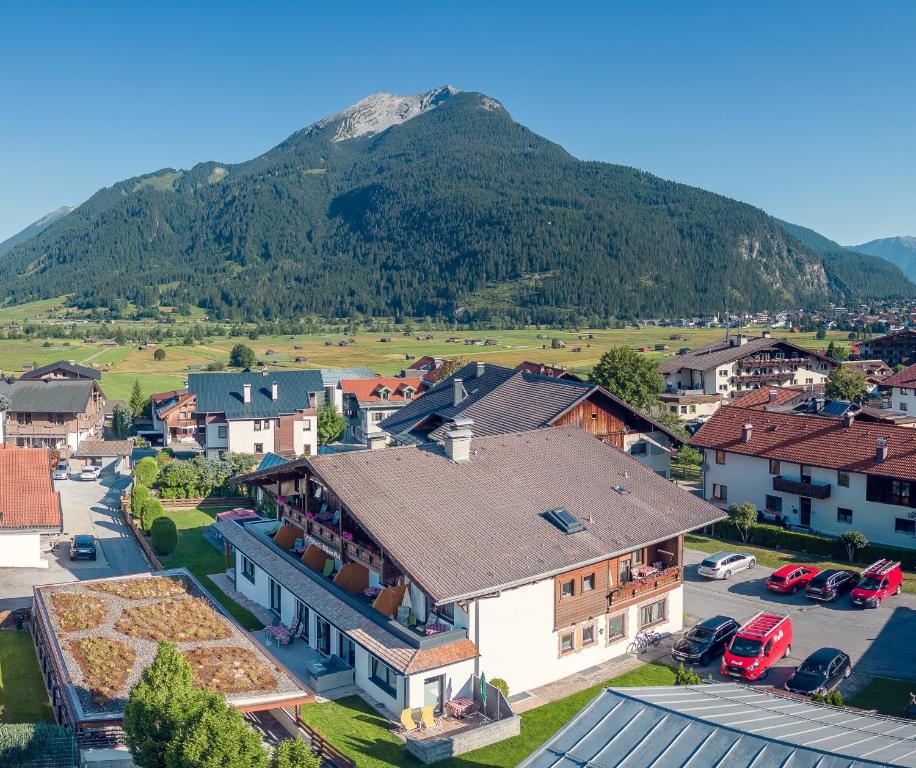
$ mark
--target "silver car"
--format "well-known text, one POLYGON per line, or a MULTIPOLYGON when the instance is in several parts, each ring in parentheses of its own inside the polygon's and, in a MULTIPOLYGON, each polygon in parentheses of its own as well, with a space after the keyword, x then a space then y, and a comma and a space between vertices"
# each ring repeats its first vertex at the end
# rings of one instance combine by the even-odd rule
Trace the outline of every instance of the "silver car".
POLYGON ((56 480, 65 480, 69 478, 70 474, 70 468, 67 462, 61 461, 52 472, 52 478, 56 480))
POLYGON ((710 555, 701 562, 697 571, 699 575, 714 579, 728 579, 735 573, 742 570, 753 568, 756 564, 755 557, 742 553, 720 551, 710 555))

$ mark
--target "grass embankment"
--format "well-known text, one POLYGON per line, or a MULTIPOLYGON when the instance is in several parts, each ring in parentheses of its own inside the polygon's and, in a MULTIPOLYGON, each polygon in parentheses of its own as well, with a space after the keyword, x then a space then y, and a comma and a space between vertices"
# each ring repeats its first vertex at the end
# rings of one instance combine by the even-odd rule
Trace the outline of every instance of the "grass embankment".
MULTIPOLYGON (((604 687, 620 687, 670 685, 675 682, 672 668, 659 664, 647 664, 613 679, 521 714, 521 735, 439 763, 439 768, 511 768, 533 752, 577 713, 604 687)), ((419 762, 406 753, 402 742, 390 729, 390 724, 356 696, 329 702, 302 707, 302 717, 339 749, 353 758, 361 768, 388 768, 392 766, 421 766, 419 762)))
MULTIPOLYGON (((778 568, 789 563, 810 564, 822 569, 827 568, 850 568, 860 571, 864 570, 866 564, 858 563, 838 562, 805 553, 767 548, 731 542, 697 534, 685 534, 684 546, 709 553, 725 550, 738 550, 754 555, 758 563, 767 567, 778 568)), ((916 573, 903 570, 903 592, 916 594, 916 573)))
POLYGON ((2 710, 0 717, 0 723, 31 723, 38 722, 53 723, 54 719, 52 710, 43 681, 37 658, 30 634, 26 631, 5 631, 0 631, 0 706, 2 710))
POLYGON ((178 542, 176 548, 169 556, 162 558, 163 566, 167 568, 183 567, 189 570, 244 628, 250 631, 255 631, 263 628, 263 624, 249 611, 230 598, 207 577, 210 575, 224 572, 226 567, 224 554, 203 537, 203 529, 214 521, 215 515, 220 509, 210 509, 193 508, 185 510, 170 511, 166 513, 175 523, 178 530, 178 542))
POLYGON ((852 706, 864 709, 873 709, 883 714, 897 716, 901 716, 904 709, 910 700, 910 692, 916 692, 916 683, 881 677, 875 677, 852 698, 847 703, 852 706))

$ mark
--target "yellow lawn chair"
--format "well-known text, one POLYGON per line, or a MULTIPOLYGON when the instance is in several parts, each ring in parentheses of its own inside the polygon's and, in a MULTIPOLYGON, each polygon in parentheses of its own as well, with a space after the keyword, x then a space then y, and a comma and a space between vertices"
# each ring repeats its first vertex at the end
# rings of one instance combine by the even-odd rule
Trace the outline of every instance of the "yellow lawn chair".
POLYGON ((439 720, 435 717, 433 705, 423 706, 421 710, 421 722, 422 726, 426 731, 440 726, 439 720))
POLYGON ((411 708, 401 710, 400 721, 406 733, 419 729, 419 725, 413 720, 411 708))

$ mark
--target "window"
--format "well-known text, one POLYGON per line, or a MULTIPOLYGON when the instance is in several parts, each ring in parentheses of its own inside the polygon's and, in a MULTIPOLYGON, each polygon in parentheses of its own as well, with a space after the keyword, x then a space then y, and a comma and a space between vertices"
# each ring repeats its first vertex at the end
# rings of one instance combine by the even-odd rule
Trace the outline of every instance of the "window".
POLYGON ((729 372, 728 373, 728 369, 720 369, 717 374, 721 377, 727 377, 729 372))
POLYGON ((385 413, 376 411, 371 413, 371 422, 379 422, 385 418, 385 413))
POLYGON ((799 464, 800 479, 802 483, 811 483, 811 469, 808 465, 799 464))
POLYGON ((769 459, 769 474, 774 475, 780 475, 780 461, 776 459, 769 459))
POLYGON ((255 443, 254 446, 254 453, 257 454, 263 454, 264 450, 263 443, 255 443))
POLYGON ((339 658, 343 660, 352 667, 355 665, 355 644, 351 639, 341 632, 338 636, 339 640, 339 647, 338 654, 339 658))
POLYGON ((851 509, 843 508, 837 508, 837 522, 848 524, 852 524, 853 515, 853 511, 851 509))
POLYGON ((309 622, 310 620, 308 607, 301 601, 296 598, 295 605, 296 617, 300 623, 299 633, 301 638, 307 643, 309 642, 309 622))
POLYGON ((895 518, 895 532, 910 535, 916 535, 916 520, 900 518, 895 518))
POLYGON ((595 644, 596 640, 596 628, 594 624, 583 626, 581 630, 581 639, 580 643, 581 647, 586 647, 595 644))
POLYGON ((243 555, 242 558, 242 575, 253 584, 255 583, 255 567, 253 562, 248 558, 243 555))
POLYGON ((900 394, 903 396, 905 396, 909 394, 909 392, 908 388, 900 388, 900 394))
POLYGON ((912 489, 913 484, 907 481, 875 476, 868 476, 867 480, 866 497, 868 501, 872 501, 909 507, 916 506, 912 489))
POLYGON ((254 420, 253 423, 253 427, 254 431, 261 431, 262 427, 261 421, 259 420, 254 420))
POLYGON ((562 655, 575 651, 575 633, 572 629, 567 631, 562 632, 559 637, 559 653, 562 655))
POLYGON ((633 444, 630 449, 630 455, 647 455, 647 443, 644 441, 640 441, 633 444))
POLYGON ((697 411, 697 406, 695 405, 690 405, 689 408, 689 413, 696 413, 697 411))
POLYGON ((642 549, 632 552, 632 560, 633 564, 638 565, 643 564, 643 553, 642 549))
POLYGON ((677 413, 677 406, 672 405, 672 406, 669 407, 670 412, 673 413, 677 413))
POLYGON ((227 439, 227 425, 222 425, 218 426, 217 433, 219 439, 227 439))
POLYGON ((849 474, 845 472, 837 472, 837 485, 841 487, 849 487, 850 483, 849 474))
POLYGON ((626 637, 626 613, 620 613, 620 614, 609 616, 607 622, 607 641, 609 644, 619 639, 626 637))
POLYGON ((392 697, 397 697, 397 675, 394 670, 385 664, 374 656, 369 654, 369 680, 392 697))
POLYGON ((282 590, 280 584, 271 578, 269 581, 269 588, 270 610, 278 616, 281 614, 281 600, 282 590))
POLYGON ((903 401, 902 400, 899 404, 899 410, 904 412, 907 411, 907 403, 903 401))
POLYGON ((686 414, 687 412, 687 407, 686 405, 682 405, 681 407, 680 405, 680 413, 682 414, 686 414))
POLYGON ((765 507, 768 511, 781 514, 783 501, 782 497, 773 495, 766 495, 765 507))
POLYGON ((302 423, 303 429, 303 430, 307 431, 311 429, 311 420, 309 419, 303 419, 302 423))
POLYGON ((316 648, 322 655, 327 656, 331 654, 331 624, 319 615, 316 618, 316 648))
POLYGON ((715 450, 715 463, 717 464, 724 465, 726 462, 726 454, 724 450, 715 450))
POLYGON ((570 580, 561 584, 561 598, 569 598, 573 597, 575 593, 574 586, 574 580, 570 580))
POLYGON ((595 574, 593 573, 583 577, 582 582, 582 593, 594 591, 595 587, 595 574))
POLYGON ((666 621, 667 603, 667 598, 645 605, 639 607, 639 615, 640 629, 666 621))
POLYGON ((720 501, 727 501, 727 486, 719 484, 713 484, 713 488, 712 493, 713 499, 720 501))

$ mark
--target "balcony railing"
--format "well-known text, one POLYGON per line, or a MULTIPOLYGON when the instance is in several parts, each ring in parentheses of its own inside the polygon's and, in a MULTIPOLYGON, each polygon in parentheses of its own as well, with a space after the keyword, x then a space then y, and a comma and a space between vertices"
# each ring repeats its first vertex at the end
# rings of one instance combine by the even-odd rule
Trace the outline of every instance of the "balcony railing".
POLYGON ((804 482, 800 480, 796 480, 785 478, 780 475, 773 476, 773 490, 784 492, 797 495, 819 499, 825 499, 829 497, 831 493, 831 483, 826 483, 804 482))
POLYGON ((739 382, 749 383, 756 382, 769 382, 778 381, 780 382, 792 380, 795 374, 791 372, 774 372, 762 374, 743 374, 736 377, 739 382))
POLYGON ((806 363, 806 359, 802 357, 782 358, 769 357, 765 358, 756 358, 750 357, 738 362, 738 367, 743 369, 761 367, 776 367, 788 365, 801 365, 806 363))
POLYGON ((680 567, 673 566, 665 569, 651 576, 628 582, 608 593, 608 605, 615 605, 653 592, 680 581, 680 567))

